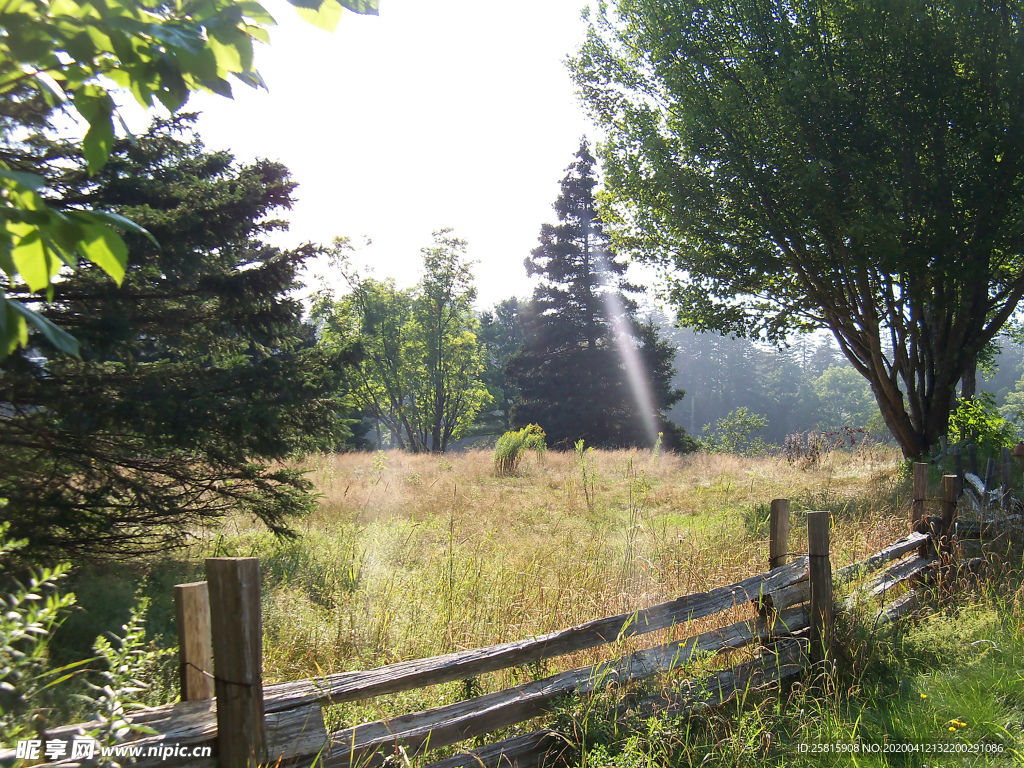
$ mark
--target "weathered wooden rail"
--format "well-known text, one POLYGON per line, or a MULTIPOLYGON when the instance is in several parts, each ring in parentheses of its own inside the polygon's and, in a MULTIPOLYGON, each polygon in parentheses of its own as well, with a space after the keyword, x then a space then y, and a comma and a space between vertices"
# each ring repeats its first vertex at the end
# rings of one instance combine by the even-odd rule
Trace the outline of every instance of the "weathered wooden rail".
MULTIPOLYGON (((957 525, 957 476, 944 476, 936 516, 928 512, 927 465, 916 465, 910 534, 857 563, 831 571, 828 512, 807 512, 808 553, 796 557, 790 552, 790 503, 782 498, 771 502, 768 571, 731 584, 537 637, 366 670, 263 686, 258 562, 251 558, 212 558, 206 562, 208 581, 174 588, 178 615, 182 702, 139 712, 131 720, 153 731, 130 742, 140 748, 213 746, 213 757, 167 757, 157 752, 137 758, 138 767, 240 768, 265 764, 303 768, 316 764, 331 768, 377 767, 395 753, 412 756, 529 721, 551 711, 558 700, 570 695, 586 696, 608 687, 683 669, 691 659, 751 646, 759 648, 753 659, 697 682, 667 684, 660 693, 629 702, 634 711, 662 709, 684 713, 723 703, 739 690, 796 675, 811 665, 828 663, 833 641, 833 584, 859 580, 860 585, 840 608, 897 594, 902 586, 940 576, 939 563, 948 565, 958 537, 969 531, 957 525), (753 602, 757 617, 637 651, 619 658, 558 673, 536 681, 439 707, 328 733, 321 707, 456 681, 668 630, 753 602)), ((557 757, 566 742, 557 734, 543 728, 433 763, 432 768, 538 766, 557 757)), ((919 596, 913 589, 884 604, 877 618, 886 622, 913 609, 919 596)), ((87 723, 50 730, 47 738, 68 738, 87 723)), ((64 760, 52 765, 72 766, 76 761, 64 760)))

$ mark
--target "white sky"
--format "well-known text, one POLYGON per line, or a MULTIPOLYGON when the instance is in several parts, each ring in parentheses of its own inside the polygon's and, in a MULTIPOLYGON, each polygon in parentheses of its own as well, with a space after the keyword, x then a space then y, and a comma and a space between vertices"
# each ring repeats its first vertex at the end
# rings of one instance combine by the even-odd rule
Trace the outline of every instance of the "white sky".
POLYGON ((262 157, 283 161, 299 184, 286 246, 306 241, 329 243, 337 235, 373 240, 360 257, 379 277, 394 276, 400 285, 410 285, 418 279, 420 248, 430 243, 432 231, 448 226, 469 243, 468 254, 477 264, 478 306, 485 307, 513 295, 527 297, 533 289, 522 263, 536 243, 541 224, 555 219, 551 206, 559 192, 559 183, 584 133, 594 142, 598 135, 579 105, 564 60, 582 41, 585 29, 579 15, 587 0, 521 0, 515 4, 480 0, 381 0, 377 18, 346 13, 332 35, 303 22, 283 0, 267 0, 265 5, 277 19, 269 47, 259 46, 255 63, 269 87, 269 93, 234 83, 235 100, 194 96, 186 109, 200 109, 199 133, 210 149, 229 149, 242 161, 262 157))

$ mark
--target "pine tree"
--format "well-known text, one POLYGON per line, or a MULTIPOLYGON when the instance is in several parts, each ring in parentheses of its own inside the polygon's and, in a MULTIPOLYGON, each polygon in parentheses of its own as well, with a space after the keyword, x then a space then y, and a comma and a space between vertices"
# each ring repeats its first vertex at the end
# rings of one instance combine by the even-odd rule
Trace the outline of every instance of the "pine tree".
POLYGON ((546 431, 550 444, 566 447, 581 439, 590 444, 608 447, 651 444, 662 431, 668 445, 679 445, 684 432, 664 418, 664 412, 684 394, 671 386, 673 350, 659 338, 653 325, 636 323, 636 303, 627 296, 640 290, 624 281, 626 265, 612 250, 595 207, 595 161, 584 140, 561 184, 561 194, 553 206, 559 223, 542 225, 538 246, 525 261, 527 273, 541 277, 531 302, 522 311, 524 343, 507 365, 507 379, 519 391, 510 416, 513 428, 536 422, 546 431), (642 377, 650 404, 644 409, 628 379, 627 364, 644 369, 642 377), (624 347, 637 350, 636 361, 624 362, 624 347))
MULTIPOLYGON (((341 391, 356 354, 352 346, 327 350, 316 345, 314 329, 301 321, 302 305, 293 295, 303 263, 318 251, 312 245, 286 252, 266 244, 265 236, 286 226, 273 215, 290 206, 294 185, 283 165, 264 161, 242 166, 224 152, 207 152, 191 133, 189 117, 158 122, 134 144, 118 141, 104 170, 89 178, 77 147, 34 138, 35 158, 46 159, 34 169, 47 177, 54 205, 77 205, 120 212, 147 228, 159 244, 129 233, 129 267, 121 289, 89 264, 55 284, 53 302, 39 309, 82 341, 82 360, 57 353, 38 337, 0 368, 0 496, 10 502, 0 510, 0 522, 10 522, 12 535, 27 538, 37 552, 54 549, 75 556, 119 556, 160 550, 184 540, 193 528, 231 512, 251 513, 277 532, 286 533, 289 517, 311 509, 308 480, 279 462, 302 450, 335 447, 351 438, 341 391)), ((11 297, 33 300, 20 286, 7 286, 11 297)))

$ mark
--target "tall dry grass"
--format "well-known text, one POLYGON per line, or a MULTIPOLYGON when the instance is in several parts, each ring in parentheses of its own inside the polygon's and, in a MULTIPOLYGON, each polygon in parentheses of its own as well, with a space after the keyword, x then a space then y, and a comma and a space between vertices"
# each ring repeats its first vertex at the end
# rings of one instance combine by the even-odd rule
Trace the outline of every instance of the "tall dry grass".
MULTIPOLYGON (((541 459, 531 453, 516 477, 495 478, 492 453, 480 451, 440 456, 393 452, 313 456, 304 464, 321 495, 318 511, 300 524, 296 540, 279 542, 248 521, 238 519, 195 551, 196 557, 211 553, 259 556, 265 576, 264 611, 267 682, 325 674, 525 638, 736 581, 767 569, 767 504, 774 497, 790 497, 794 508, 793 547, 796 554, 806 549, 802 510, 827 509, 834 513, 834 563, 837 568, 875 550, 906 532, 906 488, 895 453, 878 448, 833 453, 813 467, 792 466, 780 459, 711 454, 652 456, 650 451, 549 452, 541 459)), ((614 648, 593 649, 534 668, 489 675, 471 684, 488 691, 663 640, 664 634, 614 648)), ((463 687, 453 685, 386 698, 371 712, 352 707, 340 716, 348 719, 443 703, 466 695, 463 687)), ((740 606, 730 615, 675 629, 676 638, 749 614, 748 606, 740 606)))

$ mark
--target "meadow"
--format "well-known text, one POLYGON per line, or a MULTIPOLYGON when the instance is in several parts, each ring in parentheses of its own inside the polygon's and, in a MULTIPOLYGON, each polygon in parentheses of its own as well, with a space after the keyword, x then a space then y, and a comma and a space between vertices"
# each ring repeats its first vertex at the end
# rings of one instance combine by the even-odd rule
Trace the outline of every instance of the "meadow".
MULTIPOLYGON (((251 520, 236 516, 217 529, 196 532, 195 543, 144 570, 113 566, 81 571, 71 584, 84 608, 61 631, 66 637, 92 637, 117 619, 136 591, 150 599, 149 628, 161 644, 173 643, 171 585, 202 578, 202 559, 209 556, 258 556, 263 574, 264 672, 266 683, 357 669, 524 638, 723 585, 766 570, 768 502, 777 496, 792 499, 794 553, 806 550, 803 511, 831 511, 833 568, 861 559, 907 532, 910 486, 904 463, 891 448, 863 446, 827 452, 812 461, 702 453, 678 455, 640 450, 531 453, 514 477, 496 477, 490 450, 439 455, 386 452, 311 456, 303 463, 321 495, 316 514, 298 522, 293 540, 276 539, 251 520)), ((876 720, 882 703, 899 713, 906 698, 931 726, 937 716, 926 698, 907 699, 919 687, 910 676, 935 676, 939 657, 972 663, 978 655, 959 646, 985 637, 1006 650, 1006 682, 1022 678, 1016 670, 1017 629, 1003 591, 978 595, 897 637, 850 621, 844 632, 850 663, 842 682, 823 697, 801 686, 783 696, 756 697, 731 714, 682 723, 651 719, 629 733, 609 730, 597 707, 569 702, 555 718, 580 737, 579 765, 739 765, 780 755, 778 764, 828 764, 829 756, 798 754, 796 744, 813 732, 847 740, 876 720)), ((518 669, 330 709, 328 723, 340 727, 447 703, 582 665, 711 627, 698 623, 518 669)), ((753 614, 747 605, 713 619, 715 626, 753 614)), ((944 764, 904 755, 891 764, 944 764)), ((173 695, 172 683, 156 681, 161 695, 173 695)))

